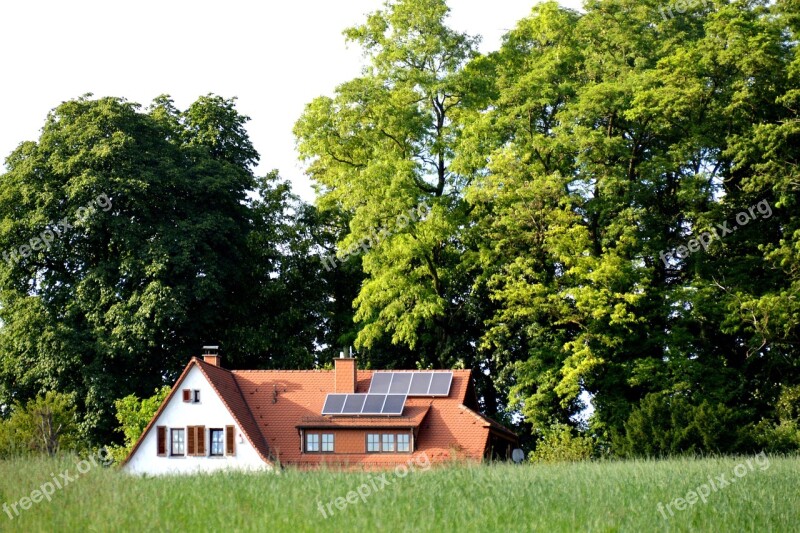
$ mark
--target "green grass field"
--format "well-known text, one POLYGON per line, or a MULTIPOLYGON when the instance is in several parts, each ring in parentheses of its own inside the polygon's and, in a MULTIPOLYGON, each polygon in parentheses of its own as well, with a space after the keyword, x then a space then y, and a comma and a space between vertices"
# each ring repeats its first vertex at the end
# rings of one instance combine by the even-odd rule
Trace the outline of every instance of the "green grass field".
POLYGON ((740 457, 516 466, 511 464, 440 467, 412 472, 401 478, 396 473, 328 472, 300 472, 288 470, 279 474, 221 474, 186 477, 134 478, 113 469, 83 463, 85 473, 70 481, 58 475, 66 470, 68 478, 77 475, 77 458, 0 461, 0 501, 6 505, 0 518, 0 531, 48 532, 75 531, 338 531, 516 532, 521 531, 716 531, 800 531, 800 457, 765 457, 740 457), (698 488, 709 495, 680 511, 673 501, 698 488), (49 482, 54 490, 49 500, 27 501, 25 511, 19 501, 35 490, 50 492, 49 482), (728 482, 727 486, 711 489, 709 476, 716 486, 728 482), (63 485, 57 489, 53 476, 63 485))

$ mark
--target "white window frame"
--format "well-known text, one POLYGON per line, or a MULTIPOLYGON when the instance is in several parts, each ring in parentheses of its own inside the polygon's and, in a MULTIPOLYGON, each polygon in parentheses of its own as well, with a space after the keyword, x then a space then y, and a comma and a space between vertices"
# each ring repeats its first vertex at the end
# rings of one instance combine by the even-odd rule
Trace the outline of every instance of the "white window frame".
POLYGON ((209 431, 210 434, 209 437, 210 446, 209 444, 209 455, 215 457, 221 457, 225 455, 225 432, 223 428, 211 428, 209 431), (214 439, 215 434, 219 434, 219 442, 215 442, 214 439), (218 449, 219 453, 215 453, 215 445, 218 445, 218 449))
POLYGON ((400 453, 406 453, 410 452, 410 441, 411 443, 410 435, 406 433, 402 434, 398 434, 396 441, 397 442, 396 451, 400 453))
POLYGON ((170 428, 170 456, 185 456, 186 450, 186 432, 185 428, 170 428), (180 438, 176 440, 176 436, 180 436, 180 438), (179 447, 179 451, 175 450, 179 447))
POLYGON ((318 453, 320 450, 320 437, 318 433, 306 433, 305 451, 308 453, 318 453))
POLYGON ((323 433, 321 436, 321 442, 320 451, 326 453, 330 453, 334 452, 334 446, 335 438, 333 433, 323 433))
POLYGON ((367 433, 367 453, 381 453, 381 434, 377 433, 367 433))

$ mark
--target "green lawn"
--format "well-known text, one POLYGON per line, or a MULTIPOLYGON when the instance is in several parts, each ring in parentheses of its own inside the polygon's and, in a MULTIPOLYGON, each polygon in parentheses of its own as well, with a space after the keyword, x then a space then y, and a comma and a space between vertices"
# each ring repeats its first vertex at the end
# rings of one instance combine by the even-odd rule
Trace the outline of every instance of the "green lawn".
POLYGON ((0 531, 315 531, 433 531, 439 533, 451 531, 636 531, 800 531, 800 459, 795 457, 743 457, 729 458, 610 462, 549 465, 502 465, 443 467, 412 472, 401 478, 392 470, 382 479, 380 473, 305 472, 285 471, 280 474, 226 474, 186 477, 138 478, 88 463, 81 465, 86 472, 64 486, 65 480, 58 475, 68 469, 68 478, 77 474, 77 458, 0 461, 0 500, 7 505, 0 516, 0 531), (45 483, 53 483, 51 501, 25 502, 30 508, 23 511, 18 501, 35 490, 52 491, 45 483), (699 487, 699 492, 708 492, 706 504, 699 500, 680 511, 673 502, 699 487), (12 503, 17 503, 18 516, 10 517, 12 503), (729 481, 729 485, 712 490, 709 476, 716 486, 729 481), (671 504, 672 517, 666 506, 659 512, 657 504, 671 504), (53 476, 63 485, 57 489, 53 476), (358 496, 359 487, 365 501, 358 496))

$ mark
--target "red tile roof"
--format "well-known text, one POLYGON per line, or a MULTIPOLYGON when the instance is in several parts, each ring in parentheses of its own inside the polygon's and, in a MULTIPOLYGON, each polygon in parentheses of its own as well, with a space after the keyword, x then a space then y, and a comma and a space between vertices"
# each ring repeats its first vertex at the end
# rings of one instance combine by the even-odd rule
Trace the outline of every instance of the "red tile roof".
MULTIPOLYGON (((193 358, 156 415, 155 420, 178 388, 190 368, 197 364, 222 399, 251 443, 265 461, 304 466, 314 466, 326 463, 357 465, 363 467, 383 467, 408 462, 409 454, 347 454, 345 458, 334 454, 303 454, 301 448, 300 431, 304 428, 354 429, 359 428, 415 428, 417 454, 424 452, 432 462, 455 458, 481 460, 486 452, 491 430, 515 442, 517 436, 505 427, 469 409, 465 404, 472 404, 471 371, 454 369, 449 397, 408 397, 401 417, 324 417, 320 414, 327 394, 335 391, 335 370, 285 371, 273 370, 229 371, 193 358)), ((373 372, 358 370, 356 392, 363 393, 368 391, 373 372)), ((152 420, 139 442, 153 424, 152 420)))

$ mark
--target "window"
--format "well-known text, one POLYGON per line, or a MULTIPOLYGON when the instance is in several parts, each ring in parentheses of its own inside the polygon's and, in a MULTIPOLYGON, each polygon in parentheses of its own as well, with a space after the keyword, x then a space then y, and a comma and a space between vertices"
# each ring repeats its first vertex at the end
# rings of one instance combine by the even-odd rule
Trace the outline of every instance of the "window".
POLYGON ((387 433, 383 434, 367 434, 367 453, 377 453, 381 452, 386 453, 404 452, 407 453, 411 451, 410 438, 410 434, 398 434, 387 433))
POLYGON ((410 438, 409 434, 397 434, 397 452, 410 452, 410 438))
POLYGON ((182 394, 183 402, 190 403, 200 403, 200 390, 196 389, 192 390, 193 389, 183 389, 182 394))
POLYGON ((211 440, 210 455, 213 456, 223 456, 224 452, 224 444, 223 429, 210 429, 210 442, 211 440))
POLYGON ((319 434, 308 433, 306 436, 306 452, 319 452, 319 434))
POLYGON ((380 434, 367 434, 367 452, 380 452, 380 434))
POLYGON ((185 434, 185 430, 181 428, 182 429, 171 429, 171 455, 176 456, 180 456, 184 455, 185 434))
POLYGON ((322 445, 321 452, 334 452, 334 434, 322 434, 322 445))

